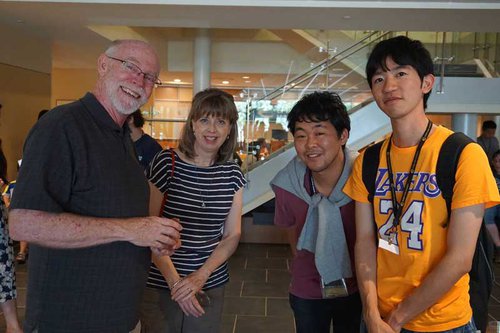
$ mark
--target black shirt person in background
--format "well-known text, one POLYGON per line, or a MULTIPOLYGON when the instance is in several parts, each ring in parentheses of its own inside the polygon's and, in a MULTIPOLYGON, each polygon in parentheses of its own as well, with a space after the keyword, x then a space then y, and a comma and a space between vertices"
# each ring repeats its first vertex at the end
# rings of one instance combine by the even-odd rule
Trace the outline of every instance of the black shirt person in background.
POLYGON ((135 147, 137 158, 141 166, 145 169, 147 168, 150 162, 157 153, 162 150, 161 145, 153 138, 144 132, 142 128, 144 125, 145 121, 140 109, 139 109, 130 115, 127 121, 130 129, 130 134, 135 147))

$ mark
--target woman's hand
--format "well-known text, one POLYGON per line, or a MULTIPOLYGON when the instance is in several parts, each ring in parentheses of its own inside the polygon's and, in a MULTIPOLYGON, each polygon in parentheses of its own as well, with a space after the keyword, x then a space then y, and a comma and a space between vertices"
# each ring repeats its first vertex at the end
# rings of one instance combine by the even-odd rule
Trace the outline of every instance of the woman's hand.
POLYGON ((205 312, 203 308, 199 303, 196 297, 194 295, 182 301, 178 301, 178 304, 186 316, 190 316, 191 315, 197 318, 205 314, 205 312))
POLYGON ((197 292, 199 292, 207 281, 210 274, 206 272, 202 268, 193 272, 185 277, 180 281, 174 285, 171 291, 171 296, 173 301, 179 302, 183 302, 195 296, 197 292))

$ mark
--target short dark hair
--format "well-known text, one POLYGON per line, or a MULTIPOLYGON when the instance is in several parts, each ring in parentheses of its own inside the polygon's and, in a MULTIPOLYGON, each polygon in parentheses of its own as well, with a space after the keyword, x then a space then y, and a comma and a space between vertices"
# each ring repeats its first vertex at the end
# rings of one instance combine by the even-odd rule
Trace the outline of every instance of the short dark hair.
POLYGON ((38 120, 44 115, 48 112, 50 111, 48 109, 44 109, 42 110, 38 113, 38 117, 37 120, 38 120))
POLYGON ((196 139, 194 133, 192 123, 205 116, 211 116, 223 118, 230 123, 230 131, 229 136, 218 150, 218 154, 215 163, 223 163, 233 158, 233 154, 237 143, 237 134, 238 136, 237 125, 238 114, 233 96, 219 89, 213 88, 209 88, 197 93, 193 98, 191 108, 179 141, 179 150, 190 158, 195 158, 194 144, 196 139))
POLYGON ((482 126, 482 130, 484 131, 490 129, 496 129, 497 127, 496 123, 494 121, 490 120, 487 120, 483 122, 482 126))
POLYGON ((310 122, 314 122, 329 121, 335 128, 338 134, 339 139, 344 129, 350 130, 350 119, 347 110, 340 97, 334 92, 323 91, 321 92, 314 92, 303 97, 294 105, 287 117, 289 131, 295 135, 296 123, 301 121, 310 122))
POLYGON ((139 109, 132 113, 131 116, 133 120, 133 123, 136 128, 141 128, 144 126, 145 120, 140 109, 139 109))
MULTIPOLYGON (((368 83, 371 89, 372 87, 372 79, 377 70, 382 69, 386 71, 388 70, 386 62, 389 57, 398 65, 409 66, 413 67, 417 72, 422 82, 425 76, 434 73, 434 68, 433 61, 429 52, 420 41, 411 39, 405 36, 398 36, 380 42, 375 46, 370 55, 366 67, 366 74, 368 83)), ((427 101, 432 90, 425 94, 423 100, 425 110, 427 107, 427 101)))

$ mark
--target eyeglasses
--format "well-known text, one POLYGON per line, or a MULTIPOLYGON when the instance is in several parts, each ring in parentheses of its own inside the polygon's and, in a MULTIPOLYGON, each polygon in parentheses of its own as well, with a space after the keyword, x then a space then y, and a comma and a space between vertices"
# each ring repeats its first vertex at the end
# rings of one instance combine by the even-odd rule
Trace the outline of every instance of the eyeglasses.
POLYGON ((161 85, 162 83, 160 79, 156 76, 152 74, 143 72, 140 67, 139 67, 135 64, 126 60, 121 59, 113 57, 106 55, 108 58, 121 62, 122 67, 127 71, 134 74, 138 76, 142 74, 147 83, 151 84, 152 85, 161 85))

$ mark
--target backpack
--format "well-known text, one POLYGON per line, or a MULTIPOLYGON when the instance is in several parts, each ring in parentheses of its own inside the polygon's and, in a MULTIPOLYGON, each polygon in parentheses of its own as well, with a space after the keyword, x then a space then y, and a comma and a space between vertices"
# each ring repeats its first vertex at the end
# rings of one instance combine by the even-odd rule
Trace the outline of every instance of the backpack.
MULTIPOLYGON (((473 312, 473 318, 477 328, 485 333, 488 321, 488 304, 495 276, 492 267, 494 252, 494 245, 483 220, 479 233, 471 269, 469 273, 470 277, 469 289, 470 301, 473 312)), ((436 167, 436 179, 439 187, 446 202, 449 217, 451 213, 451 204, 456 172, 460 155, 464 148, 470 143, 474 141, 462 133, 457 132, 449 136, 444 142, 440 150, 438 160, 436 167)), ((383 141, 378 143, 367 148, 363 159, 362 170, 362 179, 365 186, 368 191, 368 200, 373 203, 375 188, 375 183, 380 157, 380 152, 383 141)))

